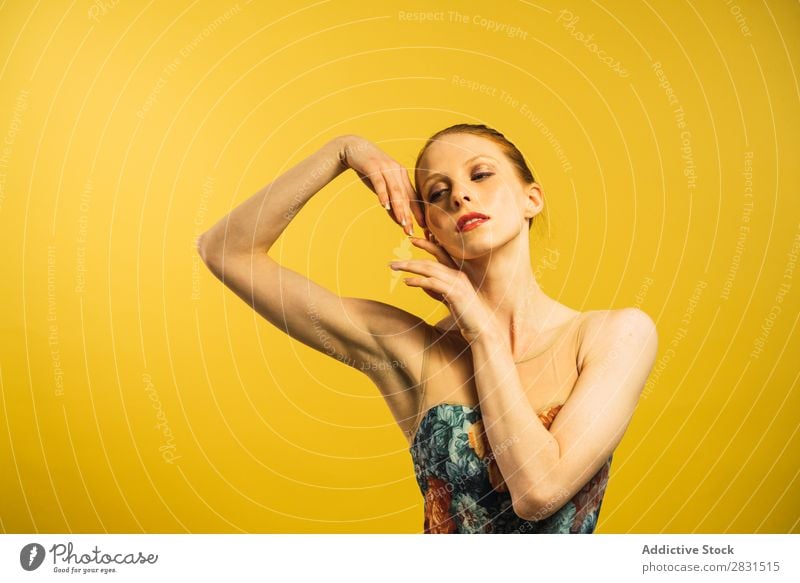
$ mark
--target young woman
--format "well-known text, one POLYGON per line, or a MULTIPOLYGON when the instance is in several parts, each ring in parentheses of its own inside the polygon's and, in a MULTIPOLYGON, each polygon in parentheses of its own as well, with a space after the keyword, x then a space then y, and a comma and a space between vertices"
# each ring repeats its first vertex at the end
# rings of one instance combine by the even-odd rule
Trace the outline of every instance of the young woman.
POLYGON ((458 124, 435 133, 423 147, 416 162, 414 189, 405 168, 369 141, 353 134, 335 138, 234 209, 198 239, 198 251, 212 272, 261 315, 294 338, 364 372, 375 383, 407 439, 425 504, 424 533, 592 533, 596 526, 613 453, 629 423, 658 350, 655 323, 638 308, 578 312, 545 295, 531 269, 529 232, 533 219, 544 211, 543 193, 518 149, 499 132, 483 125, 458 124), (353 169, 407 234, 413 234, 413 219, 424 229, 425 237, 410 240, 433 258, 391 262, 389 268, 410 274, 404 281, 447 305, 450 315, 434 326, 406 311, 378 301, 336 295, 270 258, 267 252, 296 214, 313 195, 346 169, 353 169))

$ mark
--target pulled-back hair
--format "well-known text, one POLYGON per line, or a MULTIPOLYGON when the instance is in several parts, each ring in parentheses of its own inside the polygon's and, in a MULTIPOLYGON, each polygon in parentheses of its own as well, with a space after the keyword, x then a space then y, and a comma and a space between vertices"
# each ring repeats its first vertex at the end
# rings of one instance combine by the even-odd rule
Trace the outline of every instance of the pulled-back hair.
MULTIPOLYGON (((476 135, 491 140, 498 145, 515 169, 521 180, 527 184, 532 184, 535 179, 523 155, 518 148, 499 131, 483 124, 470 124, 463 123, 450 126, 441 130, 430 136, 418 154, 414 167, 416 173, 421 159, 430 145, 444 135, 464 133, 476 135)), ((424 214, 424 204, 417 186, 418 201, 424 214)), ((543 217, 538 220, 544 220, 544 210, 536 217, 543 217)), ((529 220, 529 230, 532 226, 534 220, 529 220)))

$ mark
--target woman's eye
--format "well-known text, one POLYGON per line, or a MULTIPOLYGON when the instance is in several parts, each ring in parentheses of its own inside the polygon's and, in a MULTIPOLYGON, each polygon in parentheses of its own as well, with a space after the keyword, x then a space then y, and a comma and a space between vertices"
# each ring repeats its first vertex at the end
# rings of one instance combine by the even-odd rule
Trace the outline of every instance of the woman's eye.
MULTIPOLYGON (((480 180, 493 175, 493 172, 487 171, 482 172, 478 172, 472 175, 472 180, 480 180)), ((440 197, 439 196, 448 191, 449 189, 445 188, 431 193, 429 196, 429 201, 433 202, 440 197)))

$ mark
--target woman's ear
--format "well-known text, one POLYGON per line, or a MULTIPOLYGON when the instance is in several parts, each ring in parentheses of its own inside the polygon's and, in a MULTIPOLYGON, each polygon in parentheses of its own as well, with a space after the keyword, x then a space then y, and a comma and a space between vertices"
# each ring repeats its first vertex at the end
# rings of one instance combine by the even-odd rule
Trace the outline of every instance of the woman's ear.
POLYGON ((543 193, 541 187, 538 183, 535 182, 530 184, 527 190, 527 195, 524 215, 526 219, 532 219, 543 209, 543 193))
POLYGON ((536 214, 536 207, 534 203, 528 198, 525 204, 525 210, 522 216, 527 220, 531 221, 536 214))

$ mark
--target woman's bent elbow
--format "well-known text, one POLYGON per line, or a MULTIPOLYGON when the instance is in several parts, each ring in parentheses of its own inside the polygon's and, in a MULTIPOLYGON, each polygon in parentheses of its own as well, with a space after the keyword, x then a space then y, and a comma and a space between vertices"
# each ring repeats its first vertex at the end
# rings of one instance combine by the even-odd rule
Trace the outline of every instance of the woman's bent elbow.
POLYGON ((207 240, 206 233, 202 233, 198 238, 196 244, 196 249, 204 264, 213 270, 212 264, 214 264, 219 254, 207 240))
POLYGON ((533 521, 539 521, 549 517, 559 509, 560 496, 549 496, 541 493, 531 492, 523 495, 512 497, 512 506, 515 514, 524 520, 533 521))
POLYGON ((200 256, 203 261, 206 262, 207 252, 205 238, 205 233, 203 233, 197 237, 195 244, 196 250, 200 256))

